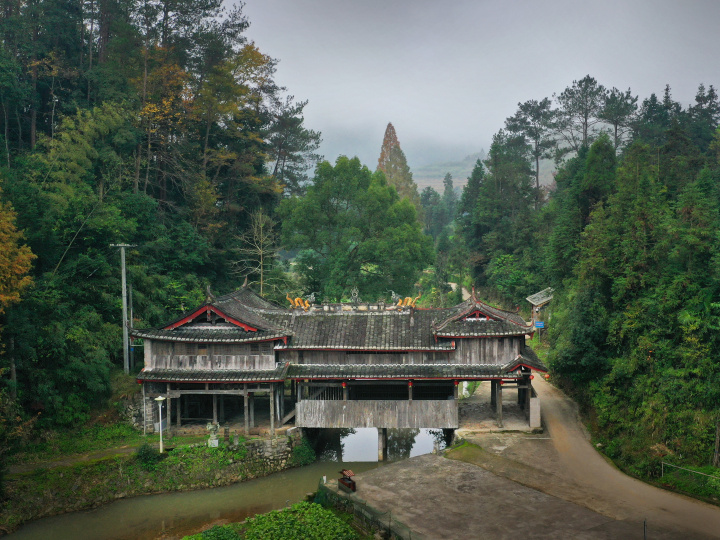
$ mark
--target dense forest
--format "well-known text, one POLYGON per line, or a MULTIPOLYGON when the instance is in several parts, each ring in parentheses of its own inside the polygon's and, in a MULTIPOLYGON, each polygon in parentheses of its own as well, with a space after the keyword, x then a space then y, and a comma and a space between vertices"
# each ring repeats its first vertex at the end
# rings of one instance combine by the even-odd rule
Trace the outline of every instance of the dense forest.
POLYGON ((317 155, 321 135, 304 124, 304 102, 273 81, 277 62, 244 36, 249 23, 239 6, 226 11, 219 0, 80 2, 64 0, 4 1, 0 15, 0 327, 2 332, 0 454, 23 430, 80 425, 109 394, 112 371, 122 369, 120 255, 111 244, 128 243, 127 266, 135 326, 154 326, 203 301, 208 291, 225 293, 247 281, 264 296, 282 302, 286 294, 329 300, 347 299, 356 286, 365 301, 423 290, 423 305, 448 305, 462 299, 458 283, 492 292, 506 307, 525 306, 524 297, 550 286, 556 289, 549 326, 549 361, 555 378, 584 405, 609 455, 649 475, 661 454, 673 453, 696 465, 709 462, 720 412, 720 373, 712 352, 720 325, 720 189, 720 104, 714 87, 699 86, 694 103, 684 106, 673 100, 670 88, 641 100, 629 90, 606 89, 589 75, 554 96, 522 103, 494 138, 485 161, 478 161, 461 194, 447 173, 442 194, 430 187, 419 192, 392 124, 388 125, 375 170, 344 155, 331 164, 317 155), (540 185, 539 162, 552 159, 558 166, 553 186, 540 185))
POLYGON ((641 475, 658 473, 659 458, 669 455, 701 466, 712 461, 717 424, 720 420, 720 365, 714 356, 720 312, 720 131, 720 103, 715 89, 700 84, 694 102, 685 107, 673 100, 670 87, 641 101, 629 91, 608 90, 588 75, 551 98, 523 102, 495 136, 485 163, 478 163, 463 192, 456 221, 455 249, 466 249, 475 284, 499 292, 509 305, 522 305, 525 297, 549 286, 556 289, 549 320, 549 363, 554 376, 587 410, 595 432, 608 454, 641 475), (559 165, 553 186, 540 186, 537 175, 539 159, 552 157, 559 165))

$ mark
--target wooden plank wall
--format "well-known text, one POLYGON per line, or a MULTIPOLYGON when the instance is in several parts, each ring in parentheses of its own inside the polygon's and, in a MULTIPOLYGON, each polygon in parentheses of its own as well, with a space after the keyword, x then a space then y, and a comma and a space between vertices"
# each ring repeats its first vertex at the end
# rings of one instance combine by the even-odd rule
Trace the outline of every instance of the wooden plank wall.
POLYGON ((388 428, 458 428, 458 402, 454 400, 416 400, 412 401, 390 400, 356 401, 304 400, 297 404, 296 426, 314 428, 361 428, 365 427, 388 428))
MULTIPOLYGON (((206 344, 184 343, 153 341, 150 347, 146 346, 145 366, 149 368, 182 369, 243 369, 254 370, 275 368, 275 357, 271 346, 263 344, 206 344)), ((146 344, 151 340, 145 340, 146 344)))
POLYGON ((344 351, 280 351, 279 356, 279 361, 303 364, 332 364, 336 365, 359 364, 461 364, 503 364, 516 358, 520 351, 521 337, 516 337, 498 338, 456 339, 456 351, 443 352, 421 351, 402 353, 348 353, 344 351))
POLYGON ((520 351, 521 337, 509 337, 507 338, 458 339, 456 341, 456 351, 452 363, 465 364, 503 364, 516 358, 520 351))

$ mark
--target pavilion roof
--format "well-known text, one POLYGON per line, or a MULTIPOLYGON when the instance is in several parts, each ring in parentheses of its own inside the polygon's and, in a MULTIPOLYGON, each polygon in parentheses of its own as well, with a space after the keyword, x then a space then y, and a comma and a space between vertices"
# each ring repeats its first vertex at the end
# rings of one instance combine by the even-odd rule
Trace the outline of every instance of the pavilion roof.
POLYGON ((265 300, 246 287, 217 298, 209 297, 206 303, 162 327, 153 329, 132 329, 133 337, 169 341, 220 343, 240 343, 279 340, 276 349, 307 350, 391 351, 446 351, 454 349, 452 338, 465 338, 527 335, 533 331, 517 313, 499 309, 479 301, 473 297, 453 307, 427 309, 380 304, 333 304, 313 305, 309 309, 285 308, 265 300))
POLYGON ((137 381, 160 382, 219 383, 246 383, 269 382, 283 382, 287 377, 288 364, 278 364, 274 370, 233 370, 211 369, 192 370, 182 369, 143 369, 137 376, 137 381))

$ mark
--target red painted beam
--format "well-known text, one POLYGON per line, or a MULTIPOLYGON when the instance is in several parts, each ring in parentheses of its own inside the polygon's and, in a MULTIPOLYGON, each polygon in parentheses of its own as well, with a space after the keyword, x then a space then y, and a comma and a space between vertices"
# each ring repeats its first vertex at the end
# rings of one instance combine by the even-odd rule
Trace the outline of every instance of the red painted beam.
POLYGON ((242 328, 247 331, 256 332, 259 330, 227 315, 213 306, 209 305, 205 305, 198 309, 194 312, 182 319, 165 327, 164 330, 171 330, 189 323, 204 313, 214 313, 228 322, 242 328))

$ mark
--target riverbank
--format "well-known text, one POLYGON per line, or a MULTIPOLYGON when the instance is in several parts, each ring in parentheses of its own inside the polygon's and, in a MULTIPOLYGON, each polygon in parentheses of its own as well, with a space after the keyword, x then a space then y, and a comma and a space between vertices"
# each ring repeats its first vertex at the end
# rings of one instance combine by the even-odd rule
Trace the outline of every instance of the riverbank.
POLYGON ((14 531, 23 523, 43 517, 100 506, 116 500, 140 495, 223 486, 267 475, 311 462, 315 457, 308 443, 294 432, 290 435, 271 439, 256 439, 245 441, 236 446, 209 448, 205 446, 191 446, 179 447, 157 459, 150 450, 142 460, 136 455, 115 456, 49 469, 38 469, 9 477, 6 483, 6 498, 0 512, 0 535, 14 531))

